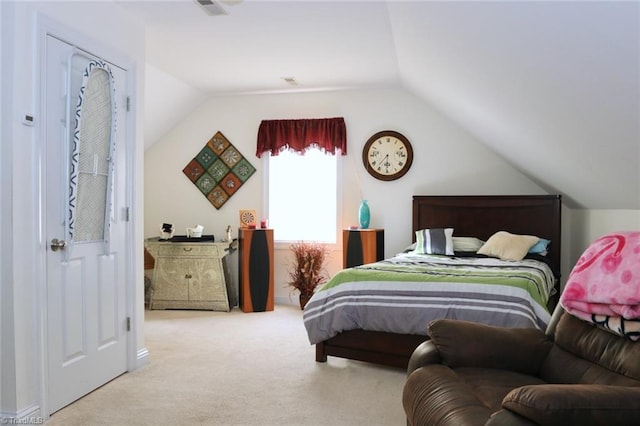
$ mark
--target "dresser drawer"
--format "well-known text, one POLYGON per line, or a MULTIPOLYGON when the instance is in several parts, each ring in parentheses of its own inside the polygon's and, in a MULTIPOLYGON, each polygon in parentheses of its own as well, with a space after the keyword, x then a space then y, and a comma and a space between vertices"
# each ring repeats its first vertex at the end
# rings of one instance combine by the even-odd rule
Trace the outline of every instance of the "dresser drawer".
POLYGON ((161 245, 158 249, 158 256, 169 257, 177 256, 182 257, 190 256, 199 257, 205 256, 210 257, 224 257, 224 249, 215 245, 203 243, 188 244, 174 243, 161 245))

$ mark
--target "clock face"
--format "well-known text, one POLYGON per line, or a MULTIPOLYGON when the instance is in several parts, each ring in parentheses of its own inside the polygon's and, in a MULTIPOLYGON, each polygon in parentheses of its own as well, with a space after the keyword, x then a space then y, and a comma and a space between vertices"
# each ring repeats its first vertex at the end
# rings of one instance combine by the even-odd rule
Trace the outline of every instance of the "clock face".
POLYGON ((408 139, 398 132, 392 131, 383 131, 375 134, 368 140, 363 149, 363 162, 366 169, 372 176, 378 179, 388 181, 397 179, 405 175, 411 166, 413 159, 413 154, 412 147, 408 139))

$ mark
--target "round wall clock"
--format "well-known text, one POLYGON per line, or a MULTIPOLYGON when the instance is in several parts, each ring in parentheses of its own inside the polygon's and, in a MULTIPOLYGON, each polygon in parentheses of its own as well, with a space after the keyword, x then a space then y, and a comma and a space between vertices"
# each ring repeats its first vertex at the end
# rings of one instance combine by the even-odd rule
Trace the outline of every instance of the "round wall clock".
POLYGON ((377 133, 370 137, 364 146, 362 156, 364 166, 368 173, 379 180, 388 181, 397 179, 405 175, 412 165, 413 157, 413 152, 412 147, 408 139, 397 131, 386 130, 377 133))

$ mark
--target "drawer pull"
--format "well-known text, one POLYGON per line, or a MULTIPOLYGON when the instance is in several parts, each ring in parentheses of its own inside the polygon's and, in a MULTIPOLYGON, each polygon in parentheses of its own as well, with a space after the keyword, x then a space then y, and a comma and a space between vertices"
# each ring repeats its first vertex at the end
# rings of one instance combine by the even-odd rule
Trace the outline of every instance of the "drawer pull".
POLYGON ((186 273, 185 278, 190 279, 192 278, 192 275, 191 274, 187 274, 186 273))
POLYGON ((191 247, 189 248, 183 248, 183 250, 187 252, 190 252, 194 249, 191 247))

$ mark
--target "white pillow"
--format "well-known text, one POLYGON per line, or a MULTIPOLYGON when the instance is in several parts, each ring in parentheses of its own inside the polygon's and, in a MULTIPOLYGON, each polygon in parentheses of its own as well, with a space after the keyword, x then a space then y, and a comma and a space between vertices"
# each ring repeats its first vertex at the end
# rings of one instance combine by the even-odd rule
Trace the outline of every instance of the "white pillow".
POLYGON ((499 258, 503 260, 522 260, 526 255, 531 247, 537 243, 540 238, 533 236, 512 234, 505 231, 498 231, 490 237, 487 241, 476 253, 499 258))
POLYGON ((454 251, 477 252, 482 246, 485 242, 475 237, 457 237, 453 236, 453 247, 454 251))
POLYGON ((416 243, 412 243, 412 244, 403 250, 403 253, 414 252, 416 247, 416 243))
POLYGON ((436 254, 453 255, 453 228, 435 228, 433 229, 424 229, 416 231, 416 247, 413 253, 420 254, 436 254))

